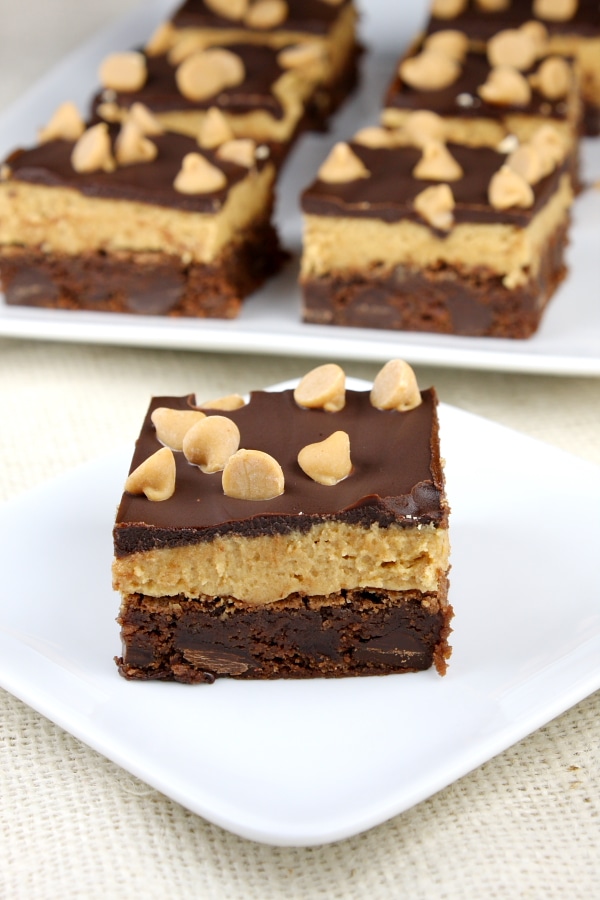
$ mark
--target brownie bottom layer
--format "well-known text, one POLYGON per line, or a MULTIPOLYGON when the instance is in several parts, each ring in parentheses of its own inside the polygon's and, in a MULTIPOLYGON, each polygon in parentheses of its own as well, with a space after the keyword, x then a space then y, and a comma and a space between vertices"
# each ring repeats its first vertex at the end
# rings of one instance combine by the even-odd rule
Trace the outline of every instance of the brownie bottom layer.
POLYGON ((503 286, 502 279, 482 269, 463 272, 445 265, 418 271, 400 265, 392 272, 382 276, 375 272, 353 272, 314 278, 308 277, 303 280, 303 318, 307 323, 477 336, 487 336, 521 339, 528 338, 537 330, 547 303, 566 273, 562 255, 567 241, 568 223, 556 231, 546 246, 538 275, 522 286, 510 289, 503 286))
POLYGON ((421 671, 433 666, 443 675, 451 652, 447 642, 453 613, 451 606, 441 606, 436 597, 413 592, 397 592, 357 590, 325 598, 291 598, 263 607, 248 607, 221 598, 194 600, 177 597, 152 598, 137 594, 125 597, 119 619, 124 655, 116 660, 120 673, 128 679, 162 679, 188 683, 213 682, 215 678, 225 676, 243 679, 338 677, 421 671))
POLYGON ((97 252, 74 256, 46 254, 35 248, 5 247, 0 250, 0 276, 7 303, 11 305, 154 315, 223 318, 234 318, 239 313, 243 298, 259 287, 265 279, 276 272, 284 259, 275 229, 267 222, 256 226, 244 236, 244 241, 231 248, 214 264, 185 263, 177 258, 158 253, 97 252))

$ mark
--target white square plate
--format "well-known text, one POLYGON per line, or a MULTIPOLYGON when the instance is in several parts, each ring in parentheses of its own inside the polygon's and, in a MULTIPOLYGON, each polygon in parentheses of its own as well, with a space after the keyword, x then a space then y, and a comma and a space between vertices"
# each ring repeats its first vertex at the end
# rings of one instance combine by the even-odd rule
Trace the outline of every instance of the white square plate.
MULTIPOLYGON (((537 335, 524 341, 310 325, 301 322, 300 293, 296 282, 301 244, 301 220, 298 201, 299 192, 313 180, 316 172, 335 140, 346 140, 361 126, 377 122, 384 92, 400 54, 426 18, 426 0, 394 4, 386 0, 362 0, 361 34, 368 49, 364 62, 362 86, 337 115, 327 135, 306 135, 292 154, 280 181, 277 220, 284 244, 294 255, 283 273, 249 298, 235 321, 179 319, 160 317, 8 307, 0 298, 0 336, 138 346, 321 357, 384 362, 398 355, 413 363, 560 374, 600 375, 600 255, 597 248, 600 229, 600 190, 588 189, 575 202, 571 241, 566 257, 571 272, 552 300, 537 335)), ((174 0, 147 0, 139 9, 84 44, 0 117, 0 159, 17 145, 28 146, 35 142, 36 131, 60 102, 72 98, 84 111, 97 85, 97 66, 108 52, 141 44, 174 5, 174 0)), ((588 183, 600 180, 600 138, 583 141, 583 176, 588 183)))
MULTIPOLYGON (((411 807, 495 755, 600 687, 600 580, 597 557, 600 534, 600 468, 473 415, 441 405, 442 454, 446 457, 452 545, 451 600, 455 609, 454 653, 444 679, 434 672, 334 680, 249 682, 220 679, 213 686, 124 681, 118 674, 112 657, 119 653, 118 598, 111 590, 112 524, 131 456, 130 448, 84 466, 0 509, 3 574, 0 596, 0 685, 95 749, 189 809, 245 838, 278 845, 318 845, 359 833, 411 807)), ((349 387, 366 390, 370 385, 348 378, 349 387)))

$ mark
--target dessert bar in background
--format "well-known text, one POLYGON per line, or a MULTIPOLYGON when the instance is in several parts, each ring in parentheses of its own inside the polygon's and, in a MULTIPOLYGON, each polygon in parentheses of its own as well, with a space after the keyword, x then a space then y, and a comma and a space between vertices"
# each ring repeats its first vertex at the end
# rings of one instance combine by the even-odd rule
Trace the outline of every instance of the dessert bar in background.
POLYGON ((405 129, 367 128, 354 142, 337 144, 321 168, 317 179, 303 194, 304 240, 301 274, 305 322, 497 337, 526 338, 536 330, 547 302, 565 274, 563 256, 573 195, 570 161, 564 139, 549 125, 542 126, 512 152, 442 142, 437 135, 438 119, 418 117, 417 138, 409 120, 405 129))
POLYGON ((580 74, 584 132, 589 135, 600 135, 600 6, 596 0, 433 0, 430 18, 426 28, 427 35, 443 30, 457 30, 466 35, 473 48, 484 52, 487 44, 498 32, 508 29, 518 29, 526 23, 535 23, 543 26, 548 36, 547 52, 576 60, 580 74))
POLYGON ((439 440, 435 389, 419 391, 411 367, 394 359, 381 369, 371 392, 346 390, 344 370, 331 363, 307 373, 294 391, 253 392, 247 402, 236 396, 205 404, 194 396, 153 398, 136 447, 114 526, 113 586, 121 593, 120 621, 123 649, 117 665, 126 678, 211 682, 221 676, 254 679, 336 677, 423 670, 435 666, 441 675, 446 669, 452 609, 448 601, 449 544, 447 503, 439 440))
POLYGON ((15 151, 4 164, 0 184, 0 272, 7 304, 117 312, 231 318, 238 314, 242 299, 278 268, 282 256, 271 219, 274 196, 275 167, 268 157, 262 159, 253 141, 226 140, 210 149, 201 149, 193 138, 163 133, 148 111, 138 106, 121 128, 100 123, 87 129, 69 107, 61 109, 51 124, 48 139, 32 149, 15 151), (82 133, 76 140, 63 136, 73 129, 82 133))

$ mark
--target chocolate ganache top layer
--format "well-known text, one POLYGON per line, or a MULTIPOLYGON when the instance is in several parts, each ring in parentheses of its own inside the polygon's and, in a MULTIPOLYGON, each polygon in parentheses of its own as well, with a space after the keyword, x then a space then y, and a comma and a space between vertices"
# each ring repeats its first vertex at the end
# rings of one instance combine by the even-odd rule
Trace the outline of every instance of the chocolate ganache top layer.
MULTIPOLYGON (((265 111, 277 120, 283 117, 283 108, 272 88, 285 71, 278 63, 277 54, 281 51, 267 46, 249 44, 232 44, 224 48, 239 57, 244 64, 245 78, 239 85, 219 90, 218 94, 202 100, 189 100, 179 90, 175 79, 176 67, 169 62, 166 56, 146 56, 147 80, 141 88, 133 92, 110 92, 110 102, 116 102, 118 106, 127 108, 138 101, 156 113, 178 110, 186 112, 205 109, 215 106, 225 112, 241 114, 259 110, 265 111)), ((101 92, 93 99, 93 110, 97 111, 99 104, 107 101, 107 93, 101 92)))
MULTIPOLYGON (((414 89, 397 75, 389 86, 385 99, 385 107, 412 110, 430 110, 442 116, 459 116, 463 118, 485 118, 500 119, 509 114, 542 115, 547 119, 565 119, 567 115, 567 104, 563 98, 552 102, 538 90, 532 87, 530 102, 526 105, 495 104, 484 101, 478 94, 478 88, 485 83, 492 69, 484 53, 470 52, 462 64, 459 76, 453 83, 441 89, 433 90, 414 89)), ((537 62, 532 68, 523 73, 527 77, 536 73, 543 60, 537 62)))
POLYGON ((456 29, 463 31, 471 39, 485 42, 500 30, 517 27, 530 20, 542 21, 550 35, 577 35, 587 37, 597 37, 600 31, 600 6, 596 0, 579 0, 574 17, 565 21, 554 21, 542 19, 533 13, 534 0, 510 0, 508 7, 496 12, 481 9, 474 1, 470 0, 466 10, 457 16, 447 19, 432 17, 427 26, 428 33, 439 30, 456 29))
MULTIPOLYGON (((393 524, 405 527, 426 524, 445 525, 449 513, 444 494, 444 477, 440 462, 436 395, 433 388, 422 392, 422 404, 409 412, 379 411, 370 404, 369 392, 346 391, 346 406, 338 412, 303 409, 296 404, 291 389, 280 393, 252 392, 249 403, 236 411, 206 410, 207 414, 228 415, 238 426, 241 437, 240 448, 266 451, 280 463, 285 477, 285 493, 269 501, 236 500, 223 495, 221 473, 207 474, 188 462, 182 452, 176 452, 176 489, 170 500, 153 502, 141 496, 124 493, 117 513, 114 535, 116 556, 158 547, 171 547, 207 541, 218 535, 234 533, 249 536, 306 531, 319 521, 338 520, 366 527, 375 522, 386 528, 393 524), (334 486, 324 486, 313 481, 298 467, 297 454, 305 445, 323 440, 339 429, 349 434, 352 474, 334 486)), ((150 417, 156 407, 191 409, 194 398, 157 397, 152 400, 131 463, 131 471, 161 447, 150 417)))
MULTIPOLYGON (((287 15, 284 21, 268 29, 261 29, 260 33, 268 33, 276 31, 304 32, 317 35, 326 34, 334 21, 338 18, 341 9, 349 5, 352 0, 344 0, 337 4, 326 2, 322 0, 287 0, 287 15)), ((244 23, 221 16, 211 10, 203 0, 187 0, 175 14, 171 20, 177 28, 190 28, 249 29, 244 23)))
MULTIPOLYGON (((195 139, 181 135, 171 133, 150 138, 158 148, 157 157, 152 161, 118 167, 112 172, 98 171, 78 174, 72 167, 71 159, 74 143, 63 140, 54 140, 26 150, 16 150, 6 160, 12 179, 49 187, 73 189, 89 197, 129 201, 174 208, 184 211, 212 214, 218 213, 224 205, 231 187, 248 176, 248 168, 219 159, 214 152, 199 148, 195 139), (173 182, 181 167, 183 156, 192 153, 201 153, 214 165, 222 170, 227 178, 227 185, 219 190, 201 194, 184 194, 174 189, 173 182)), ((113 142, 119 130, 116 125, 110 128, 113 142)), ((257 166, 262 167, 265 162, 257 161, 257 166)))
MULTIPOLYGON (((414 209, 414 198, 426 188, 440 182, 415 178, 412 173, 423 152, 416 147, 376 148, 368 147, 352 142, 350 147, 370 172, 370 176, 343 183, 331 183, 317 180, 302 193, 302 210, 306 213, 321 216, 368 218, 377 218, 387 222, 396 222, 407 219, 423 224, 423 220, 414 209)), ((534 216, 554 194, 563 165, 533 186, 535 198, 532 207, 526 209, 514 207, 504 210, 493 209, 488 200, 488 188, 491 178, 505 162, 508 155, 489 148, 481 147, 475 148, 449 143, 446 148, 463 169, 463 177, 449 183, 455 200, 453 214, 455 223, 467 222, 476 224, 505 223, 519 227, 526 227, 534 216)))

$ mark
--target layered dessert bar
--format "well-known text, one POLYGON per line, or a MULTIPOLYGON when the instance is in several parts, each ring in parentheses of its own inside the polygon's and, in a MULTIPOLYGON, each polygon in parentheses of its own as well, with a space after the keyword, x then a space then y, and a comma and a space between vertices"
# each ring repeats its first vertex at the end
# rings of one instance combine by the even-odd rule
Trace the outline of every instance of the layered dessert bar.
POLYGON ((448 601, 449 516, 440 451, 435 389, 419 391, 412 370, 403 361, 393 360, 380 371, 371 392, 346 390, 344 370, 332 363, 310 371, 294 390, 252 393, 248 402, 228 398, 204 405, 194 396, 153 398, 141 430, 114 525, 113 587, 121 593, 120 621, 123 650, 117 664, 125 678, 209 682, 220 676, 248 679, 332 677, 424 670, 433 666, 443 675, 450 652, 448 641, 452 609, 448 601))
POLYGON ((436 31, 414 46, 400 62, 386 93, 381 123, 394 128, 403 126, 414 111, 423 110, 434 112, 443 119, 443 140, 475 146, 497 147, 510 135, 526 142, 541 125, 549 123, 562 135, 575 157, 581 125, 581 103, 576 72, 571 62, 548 52, 546 34, 528 26, 498 33, 489 41, 484 53, 470 49, 467 35, 452 29, 436 31))
POLYGON ((596 0, 499 0, 434 0, 430 19, 427 26, 427 34, 449 29, 458 30, 467 36, 472 47, 483 52, 490 39, 503 30, 520 28, 525 23, 541 24, 547 33, 547 52, 576 60, 579 67, 583 105, 583 124, 585 133, 592 135, 600 133, 600 7, 596 0))
POLYGON ((217 111, 225 121, 231 137, 251 139, 270 147, 272 157, 282 162, 298 136, 307 125, 308 109, 312 101, 321 66, 315 59, 299 59, 296 46, 277 48, 249 43, 236 43, 224 47, 216 46, 185 52, 176 45, 169 53, 155 54, 132 52, 110 55, 100 67, 101 90, 93 102, 92 114, 110 123, 123 121, 134 104, 142 103, 153 114, 163 129, 197 138, 204 144, 203 134, 207 119, 217 111), (124 77, 126 66, 138 65, 138 79, 133 81, 124 77))
POLYGON ((59 109, 43 133, 40 145, 14 152, 2 167, 0 181, 0 276, 7 303, 52 308, 183 316, 232 318, 238 314, 243 299, 277 269, 282 257, 271 219, 275 165, 252 141, 227 140, 207 150, 185 135, 164 134, 147 109, 138 106, 121 128, 100 123, 87 129, 67 105, 59 109))
POLYGON ((396 129, 368 128, 354 142, 337 144, 319 171, 317 180, 303 192, 304 239, 301 272, 304 320, 311 323, 436 332, 462 335, 525 338, 535 333, 545 307, 566 272, 563 259, 573 192, 567 148, 559 132, 547 124, 509 153, 490 148, 444 143, 437 132, 437 117, 425 120, 418 112, 418 128, 396 129))
POLYGON ((176 56, 193 48, 240 43, 254 43, 280 50, 284 46, 295 45, 298 49, 297 59, 318 60, 321 68, 312 104, 312 113, 317 125, 334 111, 353 89, 357 80, 357 62, 360 51, 356 36, 357 14, 353 0, 248 0, 187 0, 175 13, 169 21, 160 26, 149 42, 148 49, 152 52, 173 51, 176 56))

